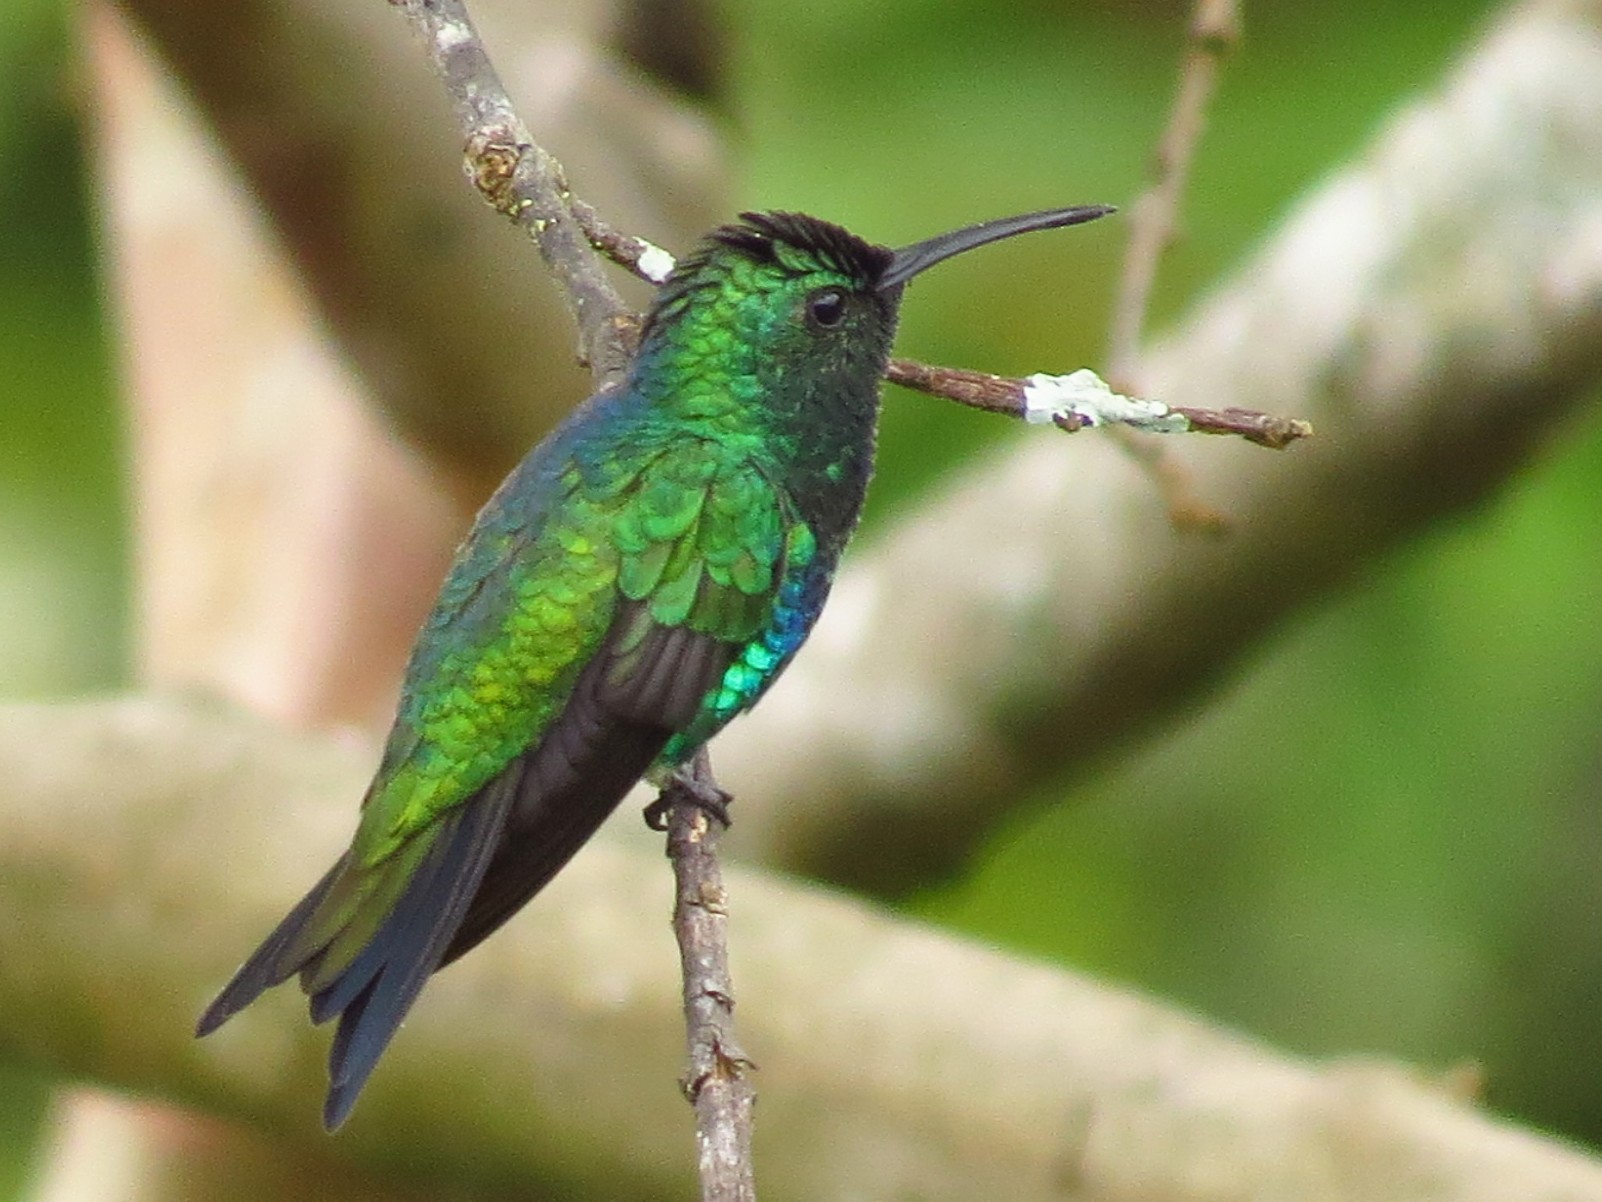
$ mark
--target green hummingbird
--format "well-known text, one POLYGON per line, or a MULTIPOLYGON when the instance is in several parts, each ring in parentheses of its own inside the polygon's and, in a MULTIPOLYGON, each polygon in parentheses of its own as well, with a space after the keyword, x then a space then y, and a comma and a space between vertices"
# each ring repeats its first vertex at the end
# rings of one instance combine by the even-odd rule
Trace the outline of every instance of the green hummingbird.
POLYGON ((857 523, 873 466, 880 391, 906 283, 951 255, 1018 234, 1090 221, 1113 209, 1083 205, 980 223, 891 251, 811 215, 753 212, 712 232, 663 284, 642 326, 638 352, 624 381, 589 398, 519 463, 486 504, 459 550, 411 655, 393 725, 348 850, 256 950, 198 1020, 197 1035, 208 1034, 270 987, 298 972, 315 1024, 338 1016, 323 1122, 338 1127, 429 976, 478 944, 534 896, 563 867, 642 776, 662 784, 732 718, 753 705, 789 663, 819 617, 841 555, 857 523))

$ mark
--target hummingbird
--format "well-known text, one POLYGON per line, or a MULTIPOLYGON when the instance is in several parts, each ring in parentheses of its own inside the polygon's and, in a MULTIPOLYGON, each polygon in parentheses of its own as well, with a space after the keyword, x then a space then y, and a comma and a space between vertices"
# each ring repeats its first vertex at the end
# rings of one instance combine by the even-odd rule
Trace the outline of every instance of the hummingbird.
POLYGON ((642 777, 662 785, 687 768, 714 733, 757 702, 795 656, 820 614, 842 553, 858 522, 874 461, 881 386, 907 281, 947 258, 1002 238, 1094 220, 1114 210, 1080 205, 979 223, 892 250, 805 213, 752 211, 715 230, 669 274, 643 321, 637 352, 623 381, 586 399, 518 464, 484 506, 456 555, 409 659, 393 724, 348 850, 266 938, 199 1018, 196 1035, 207 1035, 265 991, 298 973, 315 1024, 337 1018, 323 1119, 329 1131, 340 1125, 429 977, 482 942, 546 885, 642 777))

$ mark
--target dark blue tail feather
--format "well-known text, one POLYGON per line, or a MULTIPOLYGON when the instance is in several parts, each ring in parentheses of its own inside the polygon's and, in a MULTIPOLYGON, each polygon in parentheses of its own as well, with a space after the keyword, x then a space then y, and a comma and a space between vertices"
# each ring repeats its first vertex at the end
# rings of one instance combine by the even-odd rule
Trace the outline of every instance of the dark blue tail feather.
POLYGON ((303 967, 301 962, 285 958, 285 953, 305 927, 344 868, 345 860, 343 856, 291 911, 238 970, 234 976, 203 1013, 195 1026, 197 1038, 208 1035, 258 997, 266 989, 281 983, 303 967))
POLYGON ((448 818, 395 908, 363 950, 337 980, 311 998, 313 1020, 321 1022, 338 1013, 340 1021, 329 1055, 330 1087, 324 1107, 324 1125, 331 1131, 345 1121, 361 1090, 430 975, 435 971, 462 921, 501 839, 523 766, 520 760, 513 762, 470 803, 448 818))

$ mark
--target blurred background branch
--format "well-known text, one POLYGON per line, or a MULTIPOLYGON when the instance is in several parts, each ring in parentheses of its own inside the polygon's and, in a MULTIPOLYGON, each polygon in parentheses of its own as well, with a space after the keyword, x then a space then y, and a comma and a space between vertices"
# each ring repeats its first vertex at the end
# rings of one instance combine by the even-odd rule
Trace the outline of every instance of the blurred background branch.
MULTIPOLYGON (((0 813, 9 833, 0 853, 0 1052, 42 1059, 140 1093, 190 1102, 283 1138, 285 1159, 327 1158, 419 1184, 643 1200, 685 1192, 692 1175, 674 1077, 682 1058, 680 982, 663 921, 672 888, 657 847, 596 847, 575 862, 491 956, 467 958, 433 983, 346 1133, 329 1141, 316 1126, 327 1036, 305 1023, 292 992, 201 1045, 188 1037, 191 1019, 241 946, 293 896, 309 854, 331 852, 346 837, 343 798, 361 789, 371 768, 364 754, 336 739, 297 735, 214 704, 137 696, 104 702, 0 708, 0 774, 11 783, 0 813)), ((1293 1197, 1311 1202, 1372 1202, 1413 1197, 1421 1179, 1442 1202, 1602 1197, 1602 1161, 1482 1116, 1450 1087, 1381 1063, 1313 1064, 1285 1056, 1139 995, 993 951, 767 873, 732 870, 743 1039, 761 1053, 763 1092, 756 1151, 769 1199, 903 1196, 943 1200, 1293 1197)))

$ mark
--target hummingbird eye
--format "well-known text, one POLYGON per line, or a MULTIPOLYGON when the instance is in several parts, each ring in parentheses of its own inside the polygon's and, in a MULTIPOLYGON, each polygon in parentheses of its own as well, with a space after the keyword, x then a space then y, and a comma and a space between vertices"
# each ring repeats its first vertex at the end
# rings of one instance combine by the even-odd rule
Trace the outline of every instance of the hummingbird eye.
POLYGON ((846 310, 846 298, 841 289, 830 287, 817 290, 808 295, 805 305, 806 316, 810 325, 819 330, 827 330, 837 327, 844 318, 846 310))

